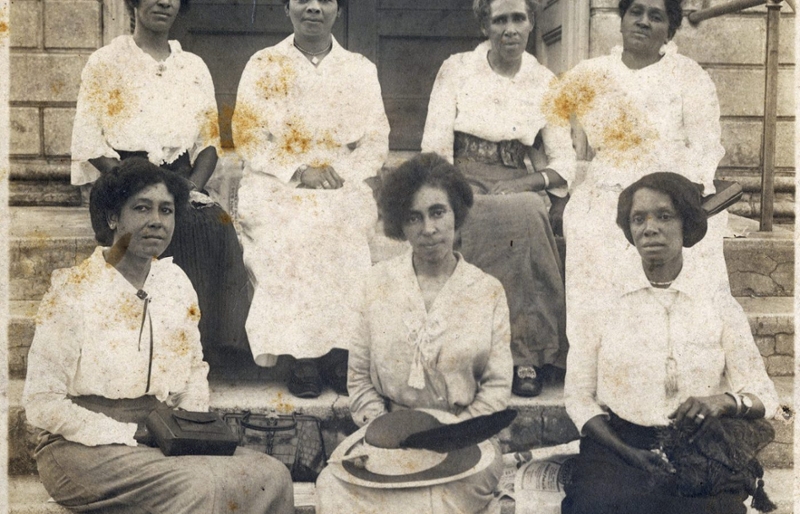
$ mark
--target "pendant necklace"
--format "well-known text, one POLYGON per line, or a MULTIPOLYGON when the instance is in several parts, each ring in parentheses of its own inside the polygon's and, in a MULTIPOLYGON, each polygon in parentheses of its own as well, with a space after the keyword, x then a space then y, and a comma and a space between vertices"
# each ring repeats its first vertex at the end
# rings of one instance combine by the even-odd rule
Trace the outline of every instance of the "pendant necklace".
POLYGON ((332 49, 332 39, 327 48, 315 53, 307 51, 298 45, 294 39, 293 44, 299 51, 307 56, 311 57, 310 61, 315 67, 322 61, 318 56, 322 55, 328 52, 332 49))

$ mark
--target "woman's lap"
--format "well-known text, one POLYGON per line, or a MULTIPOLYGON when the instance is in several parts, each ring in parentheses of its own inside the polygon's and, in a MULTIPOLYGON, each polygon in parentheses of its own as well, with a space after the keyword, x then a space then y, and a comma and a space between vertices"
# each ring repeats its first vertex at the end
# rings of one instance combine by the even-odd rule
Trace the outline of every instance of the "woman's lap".
POLYGON ((511 317, 512 349, 515 365, 540 365, 557 363, 561 351, 560 342, 564 340, 565 309, 564 302, 564 289, 560 257, 550 225, 546 207, 540 195, 533 192, 507 195, 476 195, 474 204, 461 230, 461 251, 467 261, 495 277, 503 284, 508 300, 511 317))
POLYGON ((50 495, 61 504, 80 512, 215 513, 228 512, 234 504, 238 513, 292 512, 293 496, 291 479, 285 466, 269 456, 239 448, 233 457, 198 456, 164 457, 157 448, 110 445, 91 447, 58 439, 40 449, 36 455, 41 480, 50 495))

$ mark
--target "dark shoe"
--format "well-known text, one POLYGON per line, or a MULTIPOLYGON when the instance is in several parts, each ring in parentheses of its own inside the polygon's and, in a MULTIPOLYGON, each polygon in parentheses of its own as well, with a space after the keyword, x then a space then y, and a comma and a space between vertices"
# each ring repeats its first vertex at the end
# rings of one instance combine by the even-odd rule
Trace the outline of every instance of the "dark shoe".
POLYGON ((292 365, 287 385, 290 392, 295 396, 301 398, 317 398, 321 393, 322 385, 322 381, 315 359, 297 359, 292 365))
POLYGON ((322 358, 321 373, 323 381, 336 393, 344 396, 348 396, 347 383, 348 361, 348 351, 336 348, 331 350, 329 354, 322 358))
POLYGON ((542 378, 539 370, 532 366, 515 366, 512 384, 512 393, 517 396, 524 397, 533 397, 537 396, 541 393, 543 386, 542 378))

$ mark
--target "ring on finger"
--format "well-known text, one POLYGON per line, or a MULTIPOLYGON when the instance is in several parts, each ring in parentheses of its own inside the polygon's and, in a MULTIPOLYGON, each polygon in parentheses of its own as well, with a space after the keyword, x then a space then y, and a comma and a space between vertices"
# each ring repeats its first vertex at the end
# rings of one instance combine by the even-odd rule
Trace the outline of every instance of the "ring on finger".
POLYGON ((699 424, 703 422, 706 416, 701 413, 699 413, 694 417, 694 421, 699 424))

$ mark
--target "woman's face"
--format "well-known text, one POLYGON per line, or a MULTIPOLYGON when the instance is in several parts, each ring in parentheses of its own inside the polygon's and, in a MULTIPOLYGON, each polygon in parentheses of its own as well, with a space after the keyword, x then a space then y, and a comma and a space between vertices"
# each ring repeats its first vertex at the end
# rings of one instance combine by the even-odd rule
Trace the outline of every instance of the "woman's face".
POLYGON ((532 21, 529 16, 525 0, 493 0, 490 5, 490 14, 486 25, 482 30, 491 42, 492 48, 503 59, 509 61, 518 59, 526 49, 529 36, 533 28, 532 21))
POLYGON ((683 245, 683 233, 682 220, 674 205, 670 196, 662 192, 647 188, 642 188, 635 192, 633 198, 630 217, 630 227, 634 243, 643 261, 649 264, 661 265, 681 257, 683 245))
POLYGON ((290 0, 286 7, 286 11, 292 23, 295 32, 293 33, 309 37, 326 37, 331 34, 332 27, 339 14, 338 2, 335 0, 290 0))
POLYGON ((160 256, 164 252, 171 240, 175 225, 175 210, 174 197, 168 190, 165 184, 160 183, 148 186, 132 196, 123 204, 119 216, 111 215, 109 221, 109 225, 114 231, 114 246, 121 245, 127 246, 126 253, 142 259, 149 259, 160 256))
POLYGON ((657 56, 661 46, 669 41, 669 23, 664 0, 634 0, 623 17, 621 23, 621 31, 623 38, 623 44, 625 51, 633 52, 640 55, 657 56))
POLYGON ((181 0, 139 0, 139 5, 135 9, 136 25, 143 27, 153 32, 161 33, 168 32, 172 26, 179 12, 181 0))
POLYGON ((455 236, 455 217, 446 192, 442 189, 425 185, 414 196, 410 211, 403 225, 403 233, 411 245, 416 259, 433 264, 442 262, 452 253, 455 236))

